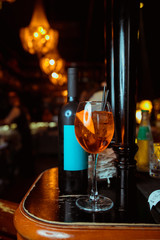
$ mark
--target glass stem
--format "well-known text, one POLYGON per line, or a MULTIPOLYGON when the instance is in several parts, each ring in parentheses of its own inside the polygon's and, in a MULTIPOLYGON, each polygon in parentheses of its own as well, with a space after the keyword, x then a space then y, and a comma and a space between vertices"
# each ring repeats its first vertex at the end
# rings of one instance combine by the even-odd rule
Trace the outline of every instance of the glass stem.
POLYGON ((90 199, 91 201, 96 202, 98 199, 99 198, 98 195, 97 183, 96 172, 97 162, 98 154, 92 154, 92 185, 90 199))

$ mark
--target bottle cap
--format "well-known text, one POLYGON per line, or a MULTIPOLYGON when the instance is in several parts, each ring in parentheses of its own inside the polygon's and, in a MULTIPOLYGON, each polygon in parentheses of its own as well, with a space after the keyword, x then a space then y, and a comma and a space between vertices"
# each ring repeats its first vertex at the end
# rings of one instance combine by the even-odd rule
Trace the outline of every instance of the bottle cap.
POLYGON ((78 72, 77 68, 73 67, 69 67, 68 70, 68 74, 67 72, 68 76, 68 96, 71 97, 77 97, 77 86, 78 72))
POLYGON ((141 110, 141 112, 149 112, 149 110, 141 110))

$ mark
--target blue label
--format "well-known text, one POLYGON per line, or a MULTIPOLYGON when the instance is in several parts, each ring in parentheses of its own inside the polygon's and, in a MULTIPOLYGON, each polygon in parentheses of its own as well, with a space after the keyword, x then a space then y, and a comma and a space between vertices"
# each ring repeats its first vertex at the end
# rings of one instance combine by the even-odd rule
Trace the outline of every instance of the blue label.
POLYGON ((64 125, 64 170, 72 171, 76 171, 83 170, 88 168, 88 153, 84 151, 84 150, 80 145, 77 140, 75 134, 74 125, 64 125))

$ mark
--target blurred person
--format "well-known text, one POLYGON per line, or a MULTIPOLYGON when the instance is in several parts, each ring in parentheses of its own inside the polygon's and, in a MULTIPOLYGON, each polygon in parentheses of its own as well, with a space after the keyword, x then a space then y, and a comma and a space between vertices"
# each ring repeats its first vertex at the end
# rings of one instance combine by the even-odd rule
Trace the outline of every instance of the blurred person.
POLYGON ((90 96, 89 101, 102 101, 103 96, 103 92, 104 86, 107 87, 107 85, 105 81, 103 81, 102 83, 101 81, 100 87, 96 90, 98 91, 95 91, 91 97, 90 96))
POLYGON ((93 94, 97 91, 98 88, 99 90, 99 84, 96 82, 91 82, 93 83, 88 82, 85 86, 83 91, 81 93, 79 99, 80 103, 82 101, 88 101, 93 94))
POLYGON ((31 176, 34 172, 34 165, 32 155, 32 141, 31 134, 29 126, 29 123, 30 117, 26 110, 22 105, 19 97, 16 92, 12 91, 8 93, 9 109, 9 111, 7 115, 4 119, 0 121, 0 125, 5 125, 5 124, 9 125, 12 123, 16 123, 17 125, 17 130, 19 134, 20 138, 20 146, 18 150, 14 155, 15 155, 13 161, 14 161, 13 165, 14 171, 17 171, 24 176, 31 176))

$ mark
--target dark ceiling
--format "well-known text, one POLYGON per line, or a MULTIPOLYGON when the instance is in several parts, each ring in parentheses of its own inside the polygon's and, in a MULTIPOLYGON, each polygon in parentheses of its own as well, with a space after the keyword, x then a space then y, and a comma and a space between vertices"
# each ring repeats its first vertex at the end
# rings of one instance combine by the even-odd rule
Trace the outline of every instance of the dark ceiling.
MULTIPOLYGON (((43 0, 43 4, 45 9, 48 20, 52 28, 59 30, 59 40, 58 49, 61 56, 63 58, 68 62, 81 62, 104 63, 104 35, 103 31, 104 25, 104 0, 83 0, 79 1, 71 0, 43 0)), ((19 33, 20 28, 28 26, 32 15, 35 3, 35 0, 17 0, 13 3, 3 2, 0 12, 0 62, 3 67, 7 67, 12 74, 17 74, 25 80, 32 81, 39 80, 43 76, 40 70, 38 60, 36 55, 32 55, 24 51, 20 42, 19 33)), ((157 0, 144 0, 144 7, 142 11, 144 26, 146 45, 146 55, 148 59, 151 77, 151 81, 157 86, 159 86, 159 60, 158 62, 160 52, 159 41, 160 40, 159 33, 159 15, 157 3, 157 0)), ((141 74, 141 86, 145 81, 145 74, 141 74)), ((158 96, 157 90, 151 94, 158 96)), ((149 90, 145 90, 149 93, 149 90)))
MULTIPOLYGON (((97 1, 91 0, 75 1, 71 0, 67 1, 45 0, 43 3, 48 20, 52 28, 59 30, 59 38, 58 49, 61 56, 68 62, 76 62, 89 61, 96 62, 103 61, 104 56, 103 31, 103 10, 103 1, 97 1)), ((30 65, 37 67, 36 56, 25 52, 20 42, 19 33, 20 28, 28 26, 30 22, 34 7, 35 1, 31 0, 17 0, 13 3, 9 3, 5 2, 0 12, 0 26, 1 30, 0 47, 5 58, 14 58, 18 59, 18 64, 25 69, 30 68, 30 65)))

